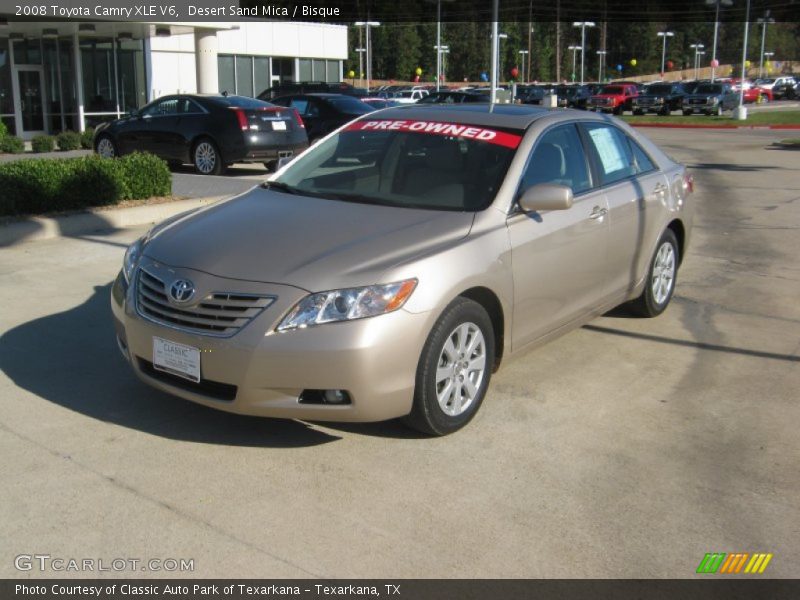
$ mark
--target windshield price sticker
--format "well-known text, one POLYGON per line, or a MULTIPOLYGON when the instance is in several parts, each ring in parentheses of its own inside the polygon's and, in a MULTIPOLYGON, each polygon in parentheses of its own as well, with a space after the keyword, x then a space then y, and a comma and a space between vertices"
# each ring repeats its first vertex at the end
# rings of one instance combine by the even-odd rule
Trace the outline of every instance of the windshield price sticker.
POLYGON ((345 130, 350 131, 396 131, 422 133, 457 137, 485 142, 509 148, 516 149, 521 140, 522 136, 490 129, 455 123, 413 120, 362 120, 351 123, 345 130))

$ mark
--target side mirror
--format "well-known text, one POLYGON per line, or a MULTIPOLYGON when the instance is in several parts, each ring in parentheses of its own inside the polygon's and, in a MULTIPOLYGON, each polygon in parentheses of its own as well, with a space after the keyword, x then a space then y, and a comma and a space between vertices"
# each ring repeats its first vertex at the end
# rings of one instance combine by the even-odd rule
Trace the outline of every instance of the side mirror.
POLYGON ((521 209, 526 213, 544 210, 565 210, 571 208, 573 201, 573 196, 572 189, 566 186, 554 184, 537 184, 525 190, 518 202, 521 209))

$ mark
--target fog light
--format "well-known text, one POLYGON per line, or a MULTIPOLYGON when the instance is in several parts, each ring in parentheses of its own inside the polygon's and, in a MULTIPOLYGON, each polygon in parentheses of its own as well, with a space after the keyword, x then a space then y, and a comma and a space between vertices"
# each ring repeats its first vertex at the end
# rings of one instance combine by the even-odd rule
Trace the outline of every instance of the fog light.
POLYGON ((350 400, 347 392, 340 390, 325 390, 324 395, 325 402, 329 404, 349 404, 350 400))

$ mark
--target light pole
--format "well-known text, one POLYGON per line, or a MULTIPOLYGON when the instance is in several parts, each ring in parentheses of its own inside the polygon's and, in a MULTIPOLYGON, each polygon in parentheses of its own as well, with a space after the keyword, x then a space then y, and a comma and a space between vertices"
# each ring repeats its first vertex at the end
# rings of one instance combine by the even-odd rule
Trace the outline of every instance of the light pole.
POLYGON ((522 67, 520 73, 524 79, 526 73, 525 68, 526 61, 526 57, 529 53, 529 51, 527 50, 519 50, 519 52, 518 52, 521 56, 521 61, 522 67))
POLYGON ((696 43, 689 46, 695 50, 694 62, 695 80, 699 79, 698 78, 698 55, 700 51, 704 48, 704 44, 696 43))
MULTIPOLYGON (((702 60, 702 56, 703 56, 707 53, 704 51, 700 51, 697 53, 698 59, 697 57, 696 73, 697 73, 698 73, 702 60)), ((695 79, 698 79, 699 75, 699 74, 696 74, 696 75, 695 79)))
POLYGON ((572 45, 568 46, 568 51, 572 51, 573 55, 571 78, 574 83, 576 76, 575 70, 576 68, 576 55, 578 50, 582 50, 582 47, 577 45, 572 45))
POLYGON ((744 29, 744 35, 742 55, 742 65, 740 86, 739 99, 739 105, 733 110, 733 118, 736 120, 745 120, 747 116, 747 110, 744 104, 744 83, 746 76, 747 45, 749 29, 749 18, 750 0, 746 0, 746 15, 744 29))
POLYGON ((603 69, 605 57, 608 51, 604 50, 599 50, 595 52, 598 56, 598 83, 602 82, 603 69))
POLYGON ((491 42, 491 64, 490 103, 492 107, 496 102, 496 90, 498 78, 497 67, 499 41, 498 36, 499 10, 499 0, 493 0, 492 7, 491 42))
POLYGON ((757 22, 762 25, 762 35, 761 48, 759 68, 759 78, 762 77, 764 54, 765 43, 767 23, 768 24, 776 22, 769 15, 770 10, 767 10, 764 17, 757 19, 757 22))
POLYGON ((371 28, 380 26, 380 22, 370 21, 360 21, 353 24, 357 27, 364 27, 366 31, 366 59, 367 63, 366 68, 366 89, 369 93, 371 77, 371 65, 372 61, 371 50, 371 39, 370 34, 371 28))
POLYGON ((498 38, 497 45, 497 51, 498 55, 497 58, 498 64, 497 62, 498 84, 502 79, 502 61, 501 44, 501 40, 509 38, 506 33, 498 33, 497 38, 498 38))
POLYGON ((363 78, 364 74, 363 67, 363 60, 366 49, 362 47, 355 49, 359 56, 359 82, 361 86, 363 83, 363 78))
POLYGON ((774 52, 764 52, 763 55, 766 59, 766 74, 768 77, 769 73, 769 65, 771 57, 774 56, 774 52))
MULTIPOLYGON (((580 48, 581 52, 581 73, 580 82, 582 86, 584 83, 584 49, 586 45, 585 38, 585 29, 588 27, 594 27, 596 23, 587 21, 581 22, 574 22, 572 26, 581 28, 581 44, 580 48)), ((573 68, 573 74, 574 72, 574 66, 573 68)))
POLYGON ((662 38, 662 50, 661 73, 661 78, 664 79, 665 67, 665 63, 666 47, 667 39, 674 36, 674 33, 670 31, 657 31, 657 36, 662 38))
POLYGON ((443 81, 447 82, 446 71, 446 56, 450 53, 449 46, 444 45, 446 46, 442 46, 442 72, 441 76, 443 81))
POLYGON ((733 3, 733 0, 706 0, 706 5, 715 5, 716 10, 712 54, 712 63, 711 82, 713 83, 715 79, 715 73, 716 55, 719 24, 719 16, 720 6, 730 7, 733 3))
POLYGON ((440 45, 432 47, 437 51, 437 68, 438 72, 437 77, 437 92, 440 86, 440 80, 443 80, 444 67, 443 56, 444 53, 449 53, 449 46, 445 45, 440 45))

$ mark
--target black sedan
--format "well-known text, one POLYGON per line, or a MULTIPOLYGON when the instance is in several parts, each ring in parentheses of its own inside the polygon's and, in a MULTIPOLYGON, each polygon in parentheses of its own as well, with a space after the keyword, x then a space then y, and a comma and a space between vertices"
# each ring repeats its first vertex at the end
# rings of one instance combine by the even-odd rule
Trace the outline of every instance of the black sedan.
POLYGON ((309 94, 286 95, 272 99, 271 102, 277 105, 294 108, 299 114, 305 125, 309 141, 313 143, 317 139, 323 137, 351 120, 374 111, 374 108, 354 97, 340 94, 315 93, 309 94))
POLYGON ((576 108, 586 110, 588 101, 592 94, 591 88, 585 85, 560 85, 555 88, 555 92, 557 96, 557 102, 559 107, 576 108))
POLYGON ((488 103, 490 99, 487 95, 480 94, 467 91, 441 91, 432 93, 418 101, 417 104, 449 104, 472 103, 488 103))
POLYGON ((174 165, 192 163, 199 174, 214 175, 221 173, 227 165, 237 162, 262 162, 271 169, 280 158, 293 156, 308 147, 308 138, 302 121, 296 111, 255 99, 238 96, 192 94, 164 96, 123 118, 99 126, 95 131, 94 149, 100 156, 111 157, 136 151, 151 152, 174 165))

